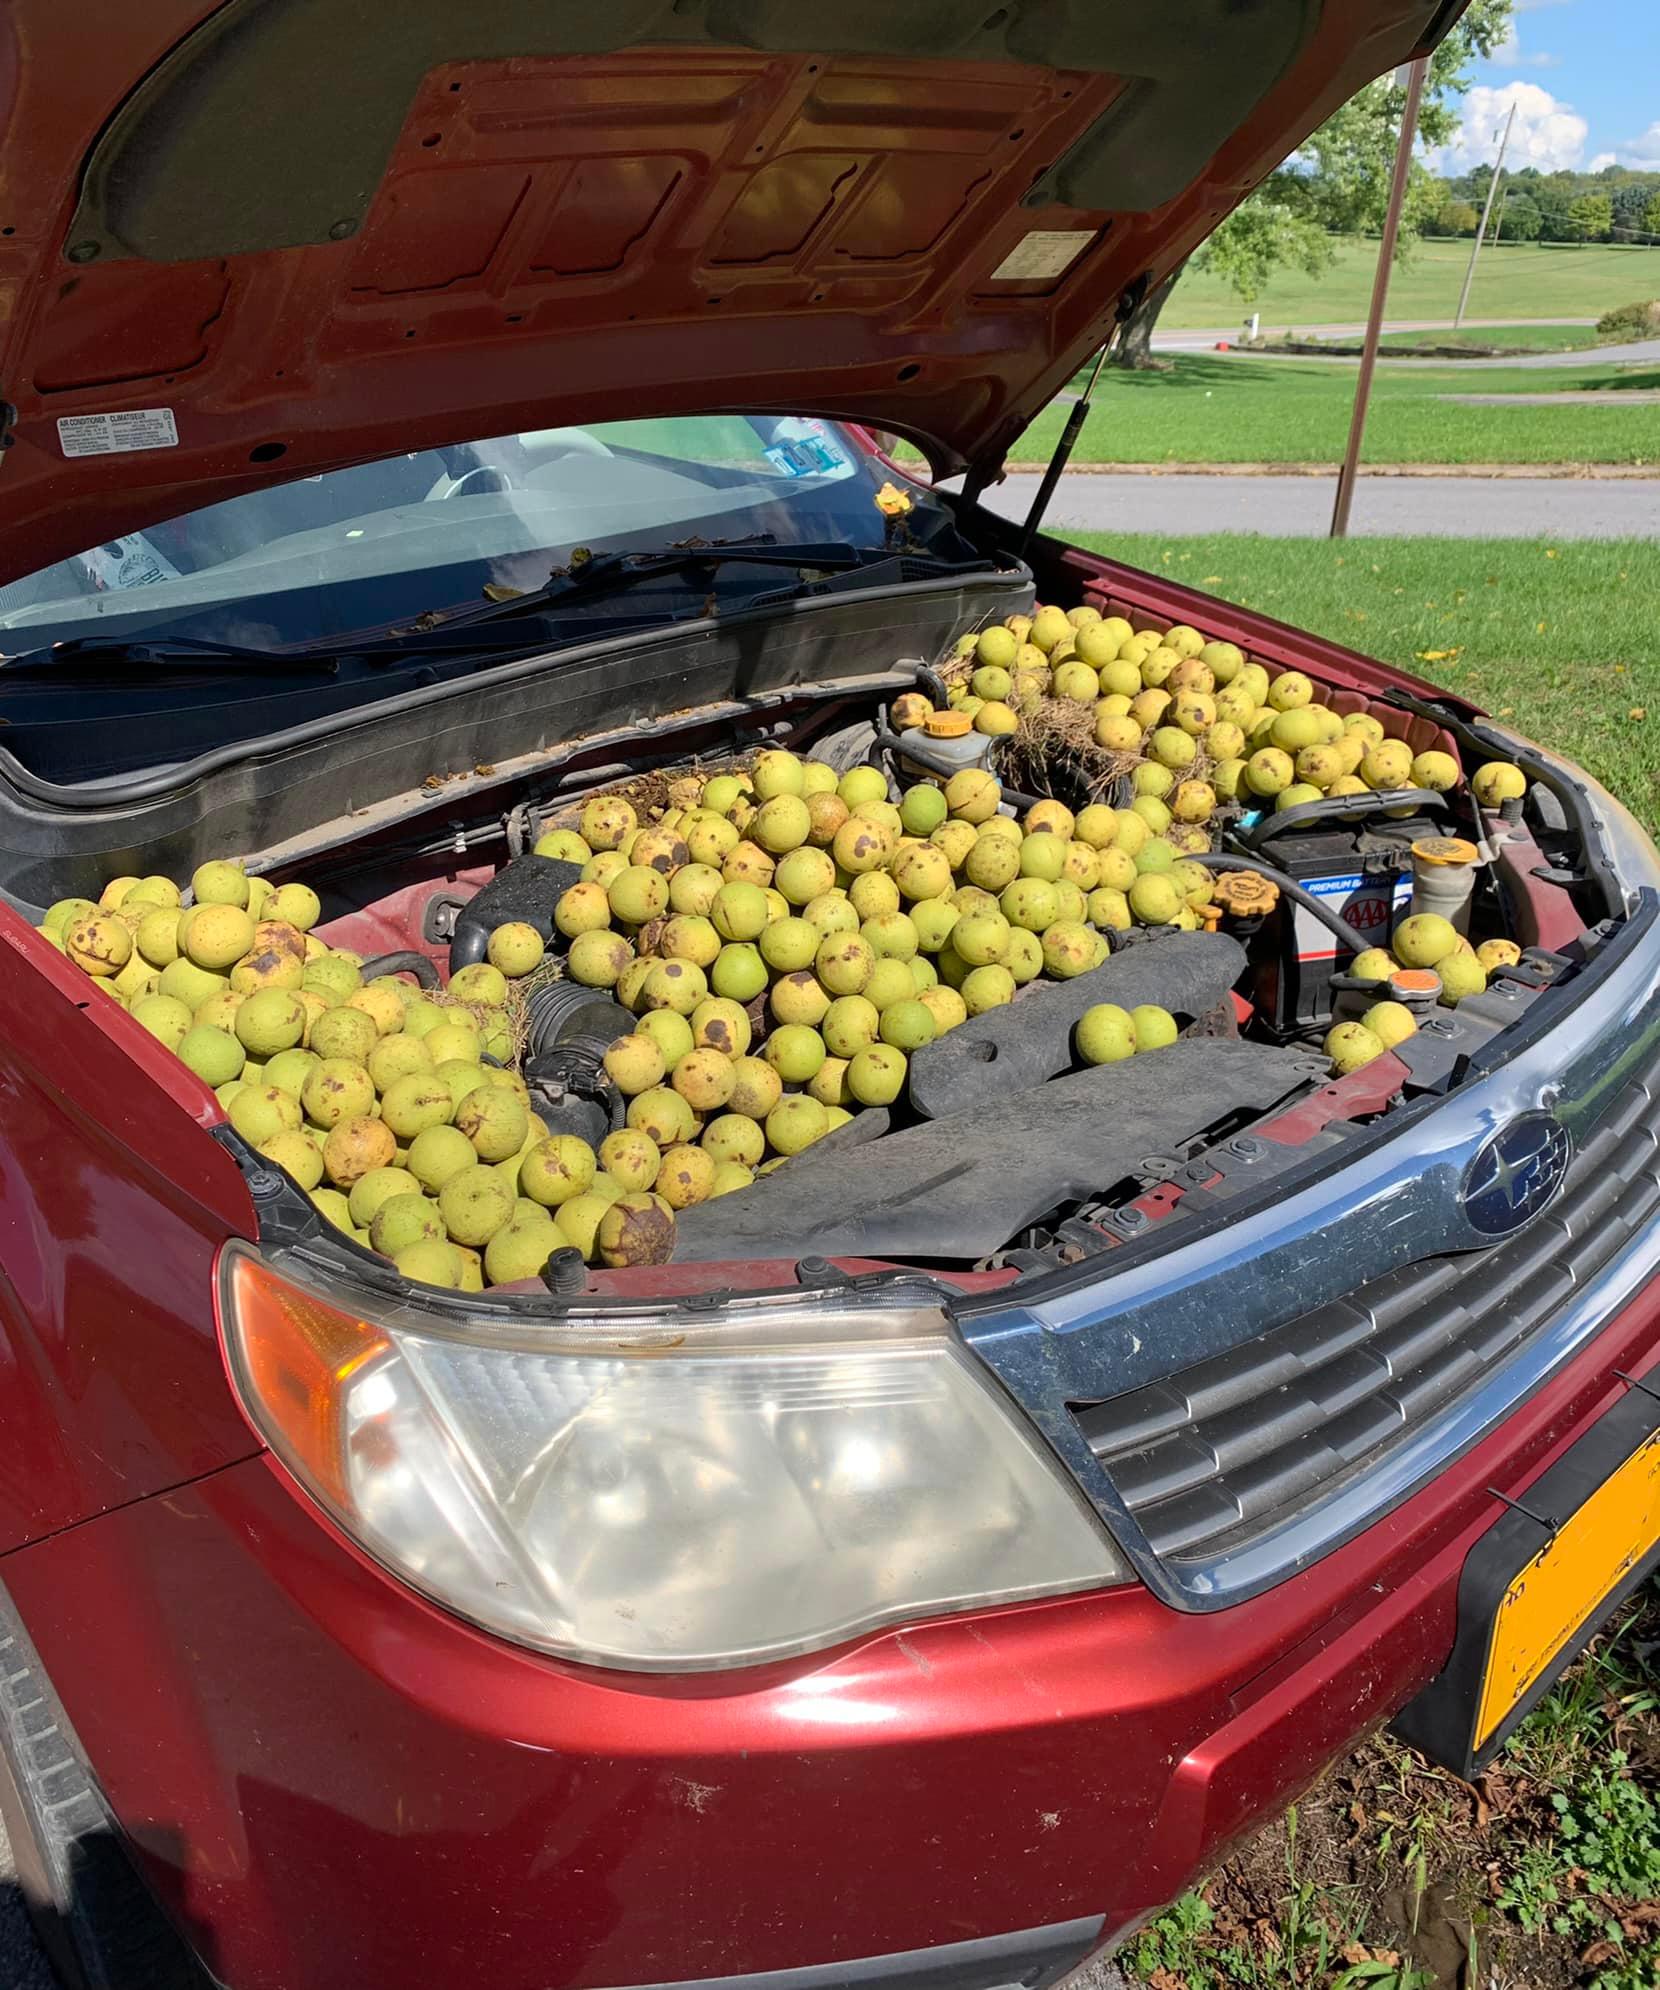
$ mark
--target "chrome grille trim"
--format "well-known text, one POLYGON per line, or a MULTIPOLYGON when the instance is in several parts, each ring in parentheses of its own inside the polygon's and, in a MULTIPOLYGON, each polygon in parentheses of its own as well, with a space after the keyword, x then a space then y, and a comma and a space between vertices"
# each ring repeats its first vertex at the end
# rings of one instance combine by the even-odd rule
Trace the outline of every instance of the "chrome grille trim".
MULTIPOLYGON (((1577 1286, 1556 1275, 1549 1247, 1551 1210, 1517 1238, 1555 1280, 1558 1308, 1508 1354, 1472 1361, 1465 1393, 1438 1410, 1422 1401, 1417 1422, 1329 1492, 1250 1540, 1237 1539, 1217 1552, 1161 1555, 1088 1443, 1072 1407, 1121 1399, 1283 1332, 1288 1365, 1307 1318, 1426 1260, 1510 1248, 1475 1233, 1461 1215, 1459 1189, 1473 1157, 1497 1129, 1525 1111, 1552 1111, 1584 1149, 1634 1085, 1660 1091, 1649 1076, 1660 1066, 1660 899, 1645 889, 1633 914, 1596 959, 1560 991, 1565 1003, 1531 1039, 1523 1022, 1509 1057, 1471 1076, 1448 1097, 1398 1111, 1282 1194, 1220 1222, 1173 1230, 1169 1246, 1114 1271, 1109 1257, 1091 1283, 1022 1304, 991 1301, 961 1310, 961 1334, 1043 1432, 1143 1580, 1165 1600, 1185 1610, 1215 1610, 1261 1592, 1364 1530, 1487 1432, 1536 1390, 1660 1269, 1660 1225, 1650 1222, 1577 1286)), ((1152 1430, 1160 1426, 1157 1394, 1141 1397, 1152 1430)), ((1161 1427, 1178 1430, 1188 1417, 1166 1404, 1161 1427)), ((1382 1300, 1416 1319, 1412 1297, 1382 1300)), ((1615 1191, 1599 1180, 1586 1193, 1605 1199, 1615 1191)), ((1354 1346, 1370 1336, 1355 1326, 1354 1346)))
POLYGON ((1487 1371, 1519 1354, 1534 1335, 1588 1286, 1660 1214, 1660 1148, 1653 1086, 1638 1081, 1629 1087, 1577 1158, 1566 1190, 1549 1212, 1520 1234, 1479 1254, 1414 1264, 1238 1349, 1143 1389, 1076 1412, 1086 1440, 1155 1553, 1166 1559, 1238 1554, 1292 1518, 1299 1498, 1333 1495, 1346 1477, 1464 1395, 1487 1371))

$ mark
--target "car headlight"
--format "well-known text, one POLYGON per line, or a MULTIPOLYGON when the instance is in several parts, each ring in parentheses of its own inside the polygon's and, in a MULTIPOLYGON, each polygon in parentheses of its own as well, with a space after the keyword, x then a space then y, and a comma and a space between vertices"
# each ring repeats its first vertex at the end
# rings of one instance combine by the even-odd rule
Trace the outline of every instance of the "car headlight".
POLYGON ((885 1622, 1125 1581, 1127 1570, 1042 1441, 1019 1422, 921 1286, 891 1294, 731 1301, 699 1326, 601 1314, 455 1320, 232 1245, 222 1257, 219 1309, 232 1372, 247 1415, 285 1465, 343 1530, 395 1575, 447 1608, 510 1640, 590 1664, 663 1671, 731 1667, 821 1647, 885 1622))

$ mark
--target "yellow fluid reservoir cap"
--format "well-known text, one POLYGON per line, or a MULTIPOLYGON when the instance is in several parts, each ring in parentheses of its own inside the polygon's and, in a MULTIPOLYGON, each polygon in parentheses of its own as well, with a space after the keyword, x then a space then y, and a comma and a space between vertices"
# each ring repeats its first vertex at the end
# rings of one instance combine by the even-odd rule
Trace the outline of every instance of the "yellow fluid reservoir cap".
POLYGON ((1443 865, 1473 865, 1480 861, 1480 852, 1476 846, 1464 839, 1448 837, 1428 837, 1412 842, 1411 849, 1413 856, 1427 863, 1443 865))
POLYGON ((964 737, 972 730, 972 719, 968 713, 952 709, 932 711, 924 720, 922 729, 931 737, 944 739, 964 737))
POLYGON ((1225 871, 1212 880, 1211 898, 1222 911, 1238 916, 1262 916, 1273 910, 1279 898, 1279 887, 1255 871, 1225 871))

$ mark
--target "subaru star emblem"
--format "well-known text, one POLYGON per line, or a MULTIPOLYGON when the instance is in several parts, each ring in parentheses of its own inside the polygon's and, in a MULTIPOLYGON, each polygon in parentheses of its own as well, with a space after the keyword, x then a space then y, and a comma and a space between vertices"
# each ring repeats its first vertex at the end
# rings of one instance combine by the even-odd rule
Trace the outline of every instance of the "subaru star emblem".
POLYGON ((1520 1115, 1501 1128, 1479 1150, 1466 1172, 1462 1195, 1463 1210, 1472 1227, 1489 1236, 1503 1236, 1521 1228, 1549 1205, 1564 1182, 1572 1154, 1572 1137, 1556 1119, 1543 1112, 1520 1115))

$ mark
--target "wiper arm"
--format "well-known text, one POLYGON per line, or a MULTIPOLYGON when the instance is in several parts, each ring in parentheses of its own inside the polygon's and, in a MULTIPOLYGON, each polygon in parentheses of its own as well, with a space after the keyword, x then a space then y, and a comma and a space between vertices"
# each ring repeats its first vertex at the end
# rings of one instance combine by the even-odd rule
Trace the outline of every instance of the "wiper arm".
POLYGON ((896 585, 925 578, 932 579, 998 571, 995 559, 976 556, 954 562, 925 548, 915 547, 899 551, 872 553, 855 575, 837 574, 800 578, 795 584, 757 595, 746 606, 759 611, 796 599, 848 591, 855 586, 865 588, 896 585))
POLYGON ((954 563, 920 546, 900 551, 889 548, 859 548, 844 542, 777 544, 771 534, 747 540, 598 555, 555 573, 545 586, 448 613, 430 611, 411 624, 389 629, 385 641, 395 643, 419 640, 423 648, 443 647, 443 639, 612 595, 656 577, 681 572, 704 578, 710 590, 720 566, 746 564, 792 570, 794 583, 758 594, 745 607, 767 607, 810 593, 854 586, 880 578, 903 579, 994 570, 996 562, 978 557, 954 563))
POLYGON ((683 572, 708 575, 711 581, 719 567, 730 564, 750 564, 830 573, 856 569, 875 556, 846 542, 780 544, 769 532, 746 539, 682 544, 659 549, 599 553, 555 571, 544 585, 509 597, 454 611, 432 610, 387 633, 395 637, 470 629, 582 600, 613 594, 662 575, 683 572))
POLYGON ((283 670, 307 673, 337 673, 336 655, 273 650, 186 637, 164 637, 151 640, 104 635, 69 639, 0 659, 0 670, 12 671, 39 669, 49 673, 102 668, 106 659, 212 670, 230 664, 258 666, 262 671, 283 670))

